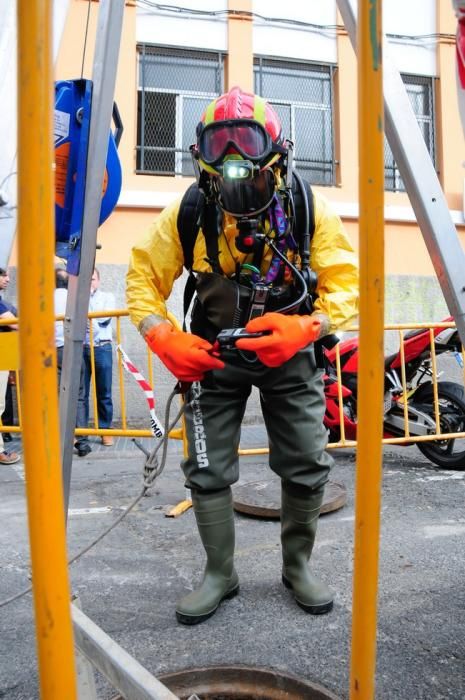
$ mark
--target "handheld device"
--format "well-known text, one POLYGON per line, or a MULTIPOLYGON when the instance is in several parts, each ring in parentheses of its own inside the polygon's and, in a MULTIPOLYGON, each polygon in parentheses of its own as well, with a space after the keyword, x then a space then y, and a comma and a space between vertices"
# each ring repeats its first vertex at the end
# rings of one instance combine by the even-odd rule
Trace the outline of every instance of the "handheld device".
POLYGON ((236 341, 243 338, 258 338, 270 334, 270 331, 248 332, 243 328, 233 328, 231 329, 223 329, 218 335, 216 339, 217 346, 219 351, 230 350, 236 349, 236 341))

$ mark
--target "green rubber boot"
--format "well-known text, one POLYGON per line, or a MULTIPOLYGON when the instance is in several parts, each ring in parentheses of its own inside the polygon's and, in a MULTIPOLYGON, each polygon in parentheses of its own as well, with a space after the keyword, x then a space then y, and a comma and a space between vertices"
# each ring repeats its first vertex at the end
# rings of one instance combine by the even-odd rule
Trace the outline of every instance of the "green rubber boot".
POLYGON ((176 607, 176 617, 181 624, 193 625, 204 621, 213 615, 222 601, 235 596, 239 591, 239 581, 233 563, 235 541, 234 518, 231 489, 227 488, 218 492, 206 494, 193 491, 192 495, 193 507, 200 536, 207 555, 207 561, 203 579, 200 587, 180 600, 176 607))
POLYGON ((328 587, 313 576, 309 569, 308 564, 312 551, 316 534, 319 514, 323 498, 324 487, 314 491, 282 481, 281 529, 281 536, 283 559, 283 572, 282 579, 285 586, 293 591, 296 602, 302 609, 311 614, 323 614, 329 612, 333 606, 333 597, 328 587))

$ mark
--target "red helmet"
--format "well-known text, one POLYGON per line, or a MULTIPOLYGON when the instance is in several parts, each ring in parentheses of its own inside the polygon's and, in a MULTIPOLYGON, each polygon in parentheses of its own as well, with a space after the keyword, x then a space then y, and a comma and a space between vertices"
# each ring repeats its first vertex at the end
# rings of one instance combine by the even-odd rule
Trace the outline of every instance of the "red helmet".
POLYGON ((267 207, 273 197, 275 185, 270 167, 288 153, 287 144, 283 141, 281 124, 277 114, 271 105, 259 96, 242 91, 239 87, 233 87, 230 91, 213 100, 207 107, 197 128, 197 142, 193 149, 193 153, 203 171, 220 178, 214 178, 220 205, 224 210, 237 215, 241 214, 250 215, 267 207))
POLYGON ((273 107, 260 96, 242 91, 241 88, 236 86, 226 93, 218 97, 209 104, 201 118, 201 123, 203 127, 213 122, 242 119, 254 120, 260 123, 266 130, 270 136, 273 142, 282 143, 282 138, 281 134, 282 128, 279 118, 273 107))
POLYGON ((242 91, 239 87, 234 87, 228 92, 213 100, 206 109, 197 128, 197 152, 202 164, 213 167, 222 161, 227 154, 235 153, 264 167, 277 159, 288 151, 283 147, 282 130, 279 118, 272 106, 259 96, 242 91))

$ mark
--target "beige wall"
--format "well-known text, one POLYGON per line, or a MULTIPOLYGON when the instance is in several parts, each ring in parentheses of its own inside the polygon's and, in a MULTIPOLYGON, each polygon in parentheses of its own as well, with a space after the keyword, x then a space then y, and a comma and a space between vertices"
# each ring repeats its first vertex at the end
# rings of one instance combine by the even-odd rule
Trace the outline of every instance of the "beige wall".
POLYGON ((234 13, 229 19, 228 24, 228 52, 226 78, 226 85, 228 89, 238 85, 247 91, 253 91, 253 55, 250 49, 252 45, 252 31, 253 27, 251 14, 252 10, 252 0, 228 0, 228 10, 234 13), (243 50, 247 46, 250 50, 243 50))
MULTIPOLYGON (((441 158, 441 178, 450 208, 461 211, 464 172, 462 165, 465 155, 456 97, 453 35, 455 31, 455 20, 450 2, 438 1, 438 33, 442 33, 437 48, 440 74, 436 106, 438 131, 443 133, 439 143, 441 158)), ((120 146, 124 177, 122 189, 153 192, 182 193, 191 181, 180 177, 161 177, 135 174, 137 68, 135 6, 133 2, 128 2, 126 8, 117 79, 116 98, 124 124, 124 132, 120 146)), ((338 33, 337 110, 337 138, 339 165, 338 187, 319 188, 331 201, 356 204, 358 197, 358 183, 356 61, 347 33, 342 28, 338 33)), ((134 209, 118 207, 99 231, 99 238, 102 248, 97 255, 97 263, 126 264, 132 243, 139 237, 160 210, 155 208, 134 209)), ((416 225, 403 222, 388 221, 386 225, 386 273, 401 275, 432 275, 433 271, 420 231, 416 225)), ((252 22, 247 14, 240 14, 229 21, 228 38, 230 43, 227 67, 227 82, 229 86, 239 83, 246 89, 252 89, 252 22)), ((80 77, 88 1, 84 0, 72 0, 60 52, 56 74, 61 79, 80 77)), ((94 44, 98 2, 92 2, 84 77, 92 77, 92 48, 94 44)), ((386 205, 410 207, 407 194, 386 192, 386 205)), ((247 13, 252 9, 252 0, 229 0, 229 8, 247 13)), ((355 246, 357 239, 357 222, 352 220, 344 220, 355 246)), ((460 236, 465 247, 465 228, 460 226, 460 236)))

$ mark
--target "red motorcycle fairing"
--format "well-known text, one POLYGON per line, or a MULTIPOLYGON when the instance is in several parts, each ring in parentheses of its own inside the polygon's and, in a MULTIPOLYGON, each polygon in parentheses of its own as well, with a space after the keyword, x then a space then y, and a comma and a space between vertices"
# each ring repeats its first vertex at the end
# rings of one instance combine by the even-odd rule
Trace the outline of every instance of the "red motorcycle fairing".
MULTIPOLYGON (((325 374, 324 378, 326 407, 324 419, 324 425, 330 432, 330 439, 335 436, 336 440, 340 439, 340 416, 338 386, 337 380, 325 374)), ((351 440, 356 440, 356 423, 351 420, 345 413, 343 417, 344 423, 345 438, 351 440)), ((343 401, 352 395, 351 390, 341 384, 341 390, 343 401)))
MULTIPOLYGON (((412 330, 404 335, 404 346, 405 364, 416 358, 418 358, 425 350, 430 351, 430 332, 429 328, 412 330)), ((401 355, 399 351, 394 357, 389 366, 392 369, 401 368, 401 355)), ((436 337, 443 332, 444 329, 440 328, 433 328, 433 336, 436 337)), ((443 320, 446 322, 453 321, 453 317, 449 317, 443 320)))
MULTIPOLYGON (((358 369, 358 360, 359 338, 355 337, 339 342, 339 353, 340 357, 341 371, 347 373, 357 373, 358 369)), ((336 346, 329 350, 325 350, 325 354, 332 365, 336 366, 336 346)))
MULTIPOLYGON (((339 395, 336 374, 336 351, 334 346, 325 347, 323 353, 325 366, 324 387, 326 406, 324 424, 328 431, 330 442, 339 442, 342 438, 340 421, 342 417, 345 440, 357 440, 357 378, 359 340, 355 337, 339 343, 340 352, 342 412, 339 403, 339 395)), ((435 429, 436 412, 434 384, 427 378, 432 376, 431 364, 430 329, 426 328, 409 332, 404 336, 406 377, 408 396, 407 419, 411 437, 426 435, 435 429)), ((401 437, 405 434, 405 413, 403 405, 403 391, 400 367, 400 351, 385 357, 384 438, 401 437)), ((437 383, 437 396, 440 407, 440 426, 443 433, 465 433, 465 390, 462 385, 452 382, 443 381, 437 383)), ((425 456, 440 467, 454 469, 465 469, 465 450, 459 438, 442 439, 415 443, 425 456), (458 451, 453 450, 457 441, 458 451)), ((433 329, 435 352, 438 356, 445 352, 459 353, 461 346, 456 327, 433 329)), ((413 443, 409 441, 402 444, 408 446, 413 443)), ((453 320, 449 317, 445 322, 453 320)))

